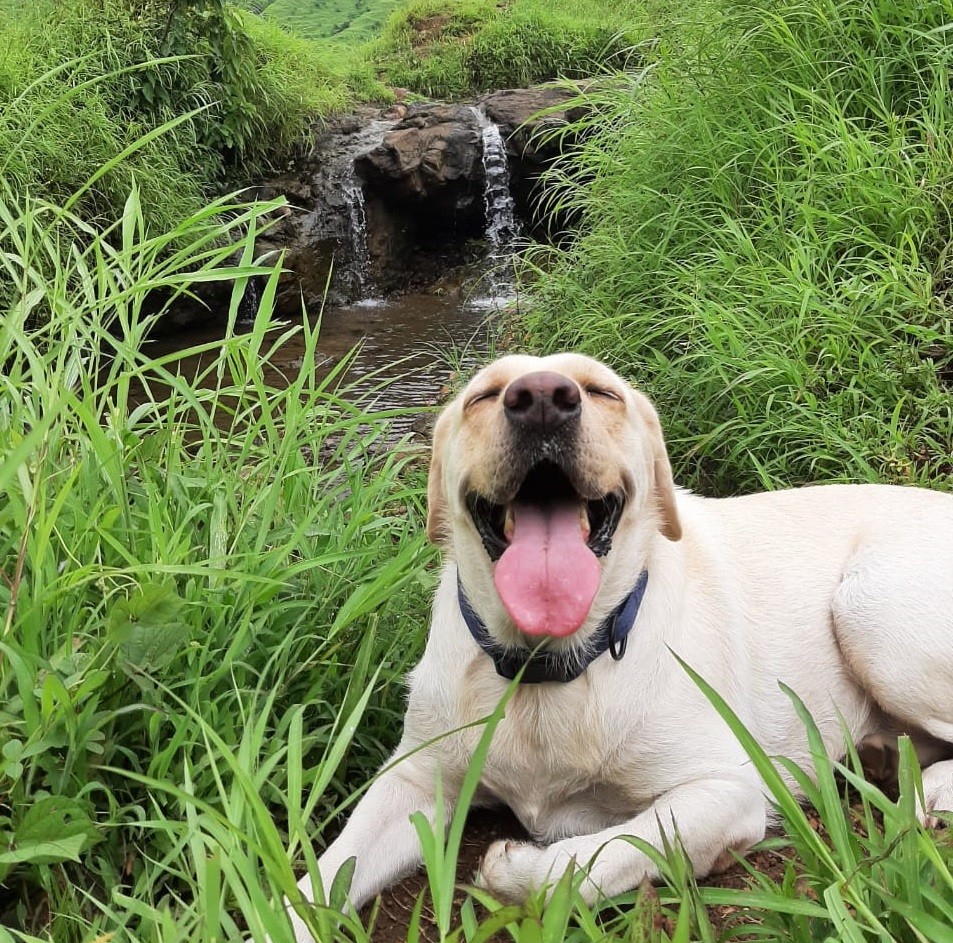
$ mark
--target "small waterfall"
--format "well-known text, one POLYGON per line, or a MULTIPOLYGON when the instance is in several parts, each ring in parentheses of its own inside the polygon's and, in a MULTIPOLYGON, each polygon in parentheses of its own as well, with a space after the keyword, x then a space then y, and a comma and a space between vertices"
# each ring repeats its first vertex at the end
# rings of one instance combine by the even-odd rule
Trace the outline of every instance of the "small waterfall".
POLYGON ((348 226, 349 258, 345 275, 350 295, 360 304, 376 304, 375 289, 370 269, 371 259, 368 244, 368 233, 364 194, 361 181, 354 168, 357 157, 379 145, 383 139, 385 132, 393 126, 393 120, 371 120, 355 134, 346 152, 342 155, 338 180, 343 196, 348 226))
POLYGON ((516 242, 520 229, 515 213, 515 206, 510 189, 510 180, 507 156, 498 125, 490 121, 482 112, 475 109, 482 128, 482 159, 485 179, 484 200, 486 219, 486 237, 490 249, 487 260, 488 268, 484 303, 492 305, 511 299, 512 294, 512 265, 516 250, 516 242))
POLYGON ((370 290, 369 280, 370 258, 367 239, 367 222, 363 190, 360 182, 353 173, 353 157, 351 164, 352 172, 351 179, 344 182, 343 191, 348 215, 351 256, 349 272, 358 300, 364 300, 368 297, 370 290))
POLYGON ((371 303, 375 288, 371 274, 371 257, 368 245, 367 221, 362 183, 355 170, 356 157, 379 145, 394 122, 375 118, 355 127, 352 132, 332 135, 318 145, 312 156, 313 166, 312 180, 314 193, 322 195, 303 224, 311 236, 333 240, 336 245, 334 282, 336 289, 335 295, 351 301, 371 303))
POLYGON ((484 200, 487 219, 487 238, 494 253, 498 255, 505 254, 512 248, 513 242, 518 233, 518 224, 515 217, 515 206, 511 193, 507 158, 499 127, 489 122, 482 130, 483 154, 482 158, 485 176, 484 200))

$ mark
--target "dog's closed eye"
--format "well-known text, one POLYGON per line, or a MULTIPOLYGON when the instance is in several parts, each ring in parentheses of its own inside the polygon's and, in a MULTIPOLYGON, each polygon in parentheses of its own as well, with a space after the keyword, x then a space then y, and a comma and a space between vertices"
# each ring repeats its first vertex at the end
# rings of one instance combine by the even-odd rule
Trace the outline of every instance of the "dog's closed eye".
POLYGON ((622 401, 622 396, 612 390, 606 388, 593 385, 588 385, 585 387, 587 394, 593 397, 599 397, 616 401, 622 401))
POLYGON ((464 404, 465 410, 481 402, 495 399, 501 394, 502 389, 498 387, 493 387, 488 389, 479 391, 470 396, 464 404))

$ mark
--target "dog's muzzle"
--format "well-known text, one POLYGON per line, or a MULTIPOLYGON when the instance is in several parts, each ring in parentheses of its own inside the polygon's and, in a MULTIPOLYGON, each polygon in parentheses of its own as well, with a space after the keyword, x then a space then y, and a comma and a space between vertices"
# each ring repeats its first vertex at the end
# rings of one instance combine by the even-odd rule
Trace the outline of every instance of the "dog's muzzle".
POLYGON ((607 554, 624 506, 624 491, 597 494, 580 470, 579 454, 583 391, 572 379, 551 371, 537 371, 514 379, 501 394, 508 444, 495 479, 494 493, 465 492, 466 505, 494 568, 494 585, 515 626, 528 635, 568 636, 585 622, 601 581, 600 557, 607 554))

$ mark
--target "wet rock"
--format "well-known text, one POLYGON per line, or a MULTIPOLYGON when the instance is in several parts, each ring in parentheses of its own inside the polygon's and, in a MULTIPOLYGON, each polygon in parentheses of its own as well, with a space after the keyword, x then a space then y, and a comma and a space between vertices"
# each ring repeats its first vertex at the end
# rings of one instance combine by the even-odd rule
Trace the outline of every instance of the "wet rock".
POLYGON ((366 226, 358 180, 354 171, 354 158, 363 151, 376 145, 394 122, 381 118, 377 109, 363 109, 357 113, 339 118, 316 132, 309 152, 291 165, 287 171, 259 186, 256 193, 263 199, 285 196, 291 210, 259 240, 258 253, 284 254, 282 275, 277 292, 277 308, 283 312, 300 312, 302 303, 310 310, 317 310, 324 302, 339 303, 355 298, 365 291, 362 269, 366 267, 364 235, 356 230, 366 226))
POLYGON ((461 235, 478 233, 484 224, 482 201, 483 179, 480 117, 472 106, 417 104, 409 107, 404 118, 385 134, 380 144, 358 156, 355 161, 355 168, 365 184, 365 193, 377 195, 384 203, 413 212, 426 206, 433 230, 446 230, 461 235))
POLYGON ((579 94, 578 90, 552 86, 542 86, 526 89, 509 89, 492 92, 478 99, 476 104, 486 115, 488 119, 499 126, 511 157, 517 162, 526 161, 536 164, 558 157, 559 145, 554 133, 570 122, 581 116, 582 108, 570 104, 579 94))
POLYGON ((417 231, 426 239, 463 238, 477 235, 487 226, 482 203, 484 176, 482 157, 482 129, 487 120, 498 125, 506 146, 514 197, 520 215, 534 231, 543 221, 537 218, 540 176, 559 154, 560 138, 554 133, 578 116, 580 109, 570 104, 578 93, 571 89, 546 86, 533 88, 501 90, 481 97, 471 106, 420 102, 409 107, 403 118, 384 134, 382 143, 359 156, 355 168, 365 182, 365 193, 404 217, 400 227, 417 231))
POLYGON ((399 289, 416 280, 411 270, 417 260, 433 257, 433 253, 486 234, 489 225, 484 204, 485 180, 483 131, 488 123, 498 124, 504 141, 516 213, 531 235, 547 237, 566 225, 562 219, 553 228, 539 213, 542 174, 558 155, 561 139, 553 133, 577 116, 579 110, 570 104, 576 93, 564 88, 542 87, 496 91, 471 104, 415 103, 383 136, 380 143, 357 156, 354 167, 362 180, 368 227, 368 245, 374 281, 386 291, 399 289))
POLYGON ((474 240, 481 240, 488 230, 484 202, 483 130, 487 121, 500 125, 517 211, 532 235, 545 234, 545 227, 536 216, 540 175, 557 155, 560 141, 549 133, 575 117, 569 89, 546 87, 495 91, 472 104, 406 103, 402 94, 388 111, 365 108, 316 130, 308 150, 275 177, 255 188, 261 198, 285 197, 290 207, 258 241, 258 258, 283 259, 283 273, 277 290, 277 308, 282 314, 297 315, 303 306, 314 311, 326 302, 337 303, 425 286, 456 265, 472 261, 474 240))

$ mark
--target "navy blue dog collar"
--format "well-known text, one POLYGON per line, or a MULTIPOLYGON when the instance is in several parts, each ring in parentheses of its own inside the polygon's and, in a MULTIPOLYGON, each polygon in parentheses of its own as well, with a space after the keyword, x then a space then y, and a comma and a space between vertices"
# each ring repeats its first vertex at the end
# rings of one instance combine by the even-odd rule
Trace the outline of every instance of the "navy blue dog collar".
POLYGON ((625 653, 628 637, 639 611, 648 582, 648 571, 642 570, 633 589, 607 617, 587 640, 586 645, 563 651, 536 651, 526 648, 500 645, 490 634, 472 606, 458 577, 458 595, 461 612, 472 636, 493 662, 498 674, 508 680, 514 679, 522 668, 521 683, 528 684, 551 682, 566 683, 579 677, 595 659, 608 651, 614 660, 620 660, 625 653))

